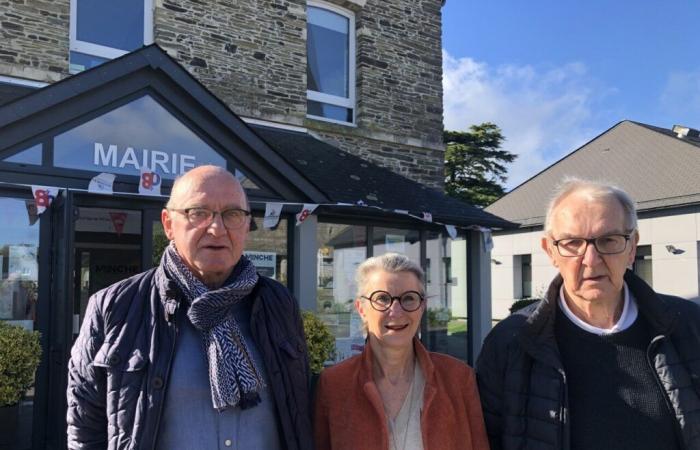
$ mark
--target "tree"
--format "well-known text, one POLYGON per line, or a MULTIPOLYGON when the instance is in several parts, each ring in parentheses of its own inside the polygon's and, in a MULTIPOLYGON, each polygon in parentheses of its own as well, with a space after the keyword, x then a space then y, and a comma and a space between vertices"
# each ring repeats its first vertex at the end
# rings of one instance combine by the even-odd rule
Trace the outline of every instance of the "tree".
POLYGON ((479 125, 472 125, 468 131, 444 131, 444 140, 446 144, 445 163, 445 191, 450 196, 464 200, 476 206, 485 207, 493 202, 505 193, 503 184, 507 181, 507 172, 506 165, 516 159, 517 155, 501 149, 501 144, 505 139, 499 127, 492 123, 486 122, 479 125))

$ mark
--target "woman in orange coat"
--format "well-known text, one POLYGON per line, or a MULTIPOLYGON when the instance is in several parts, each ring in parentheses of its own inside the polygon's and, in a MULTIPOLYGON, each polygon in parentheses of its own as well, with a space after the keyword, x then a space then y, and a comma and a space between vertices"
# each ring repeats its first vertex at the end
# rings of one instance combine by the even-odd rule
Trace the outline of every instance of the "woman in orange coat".
POLYGON ((368 337, 363 353, 322 371, 317 390, 315 416, 315 440, 317 449, 410 450, 488 449, 488 443, 473 369, 448 355, 428 352, 415 336, 425 309, 423 269, 403 255, 391 253, 368 259, 359 266, 357 273, 358 294, 355 306, 367 329, 368 337))

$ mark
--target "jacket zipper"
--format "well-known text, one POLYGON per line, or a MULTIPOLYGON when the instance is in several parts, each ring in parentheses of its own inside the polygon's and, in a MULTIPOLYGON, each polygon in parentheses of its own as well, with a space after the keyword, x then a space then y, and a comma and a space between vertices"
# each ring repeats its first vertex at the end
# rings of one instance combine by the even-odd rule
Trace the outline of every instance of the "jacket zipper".
POLYGON ((673 419, 675 432, 678 440, 678 444, 684 449, 687 449, 680 426, 676 417, 675 410, 672 405, 665 388, 651 359, 653 348, 666 336, 660 335, 652 339, 647 349, 646 356, 647 362, 653 374, 659 388, 661 389, 667 408, 673 419))
POLYGON ((561 395, 562 401, 560 405, 559 415, 560 427, 560 438, 561 442, 560 448, 568 450, 570 446, 568 436, 568 432, 566 431, 567 425, 567 418, 565 417, 568 403, 568 394, 566 386, 567 382, 566 375, 563 369, 558 369, 559 372, 562 378, 562 382, 561 395))
POLYGON ((159 427, 162 415, 163 407, 165 400, 167 382, 169 378, 169 374, 171 369, 175 348, 176 339, 178 334, 177 317, 178 305, 177 303, 171 316, 173 321, 167 321, 169 327, 172 327, 172 342, 167 365, 163 380, 163 396, 158 407, 155 426, 153 432, 153 437, 150 449, 155 450, 159 427))

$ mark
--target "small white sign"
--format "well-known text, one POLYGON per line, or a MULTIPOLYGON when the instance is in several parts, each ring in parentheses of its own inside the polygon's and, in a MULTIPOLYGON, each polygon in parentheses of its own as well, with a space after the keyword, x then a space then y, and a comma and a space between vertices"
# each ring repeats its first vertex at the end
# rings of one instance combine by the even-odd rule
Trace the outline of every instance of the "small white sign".
POLYGON ((252 251, 245 251, 244 254, 256 267, 259 274, 271 278, 276 278, 276 253, 272 252, 252 251))

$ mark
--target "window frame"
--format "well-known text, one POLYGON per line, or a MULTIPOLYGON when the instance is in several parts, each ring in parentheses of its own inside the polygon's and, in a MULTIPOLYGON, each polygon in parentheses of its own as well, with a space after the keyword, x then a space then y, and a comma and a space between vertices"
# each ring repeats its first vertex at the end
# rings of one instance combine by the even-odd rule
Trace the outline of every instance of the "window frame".
MULTIPOLYGON (((308 118, 349 126, 356 126, 356 43, 355 14, 351 11, 320 0, 307 0, 307 29, 308 27, 308 7, 313 7, 326 10, 333 13, 340 15, 348 19, 348 39, 349 43, 348 48, 348 97, 343 97, 324 93, 307 89, 307 101, 313 101, 339 107, 347 108, 352 110, 352 121, 348 122, 307 113, 308 118)), ((307 67, 308 65, 308 32, 307 34, 307 67)))
MULTIPOLYGON (((124 55, 130 52, 123 50, 77 39, 77 4, 78 0, 70 0, 70 32, 69 30, 70 39, 69 52, 76 52, 107 59, 113 59, 124 55)), ((153 0, 143 0, 144 28, 144 40, 143 45, 148 45, 153 43, 153 0)))

